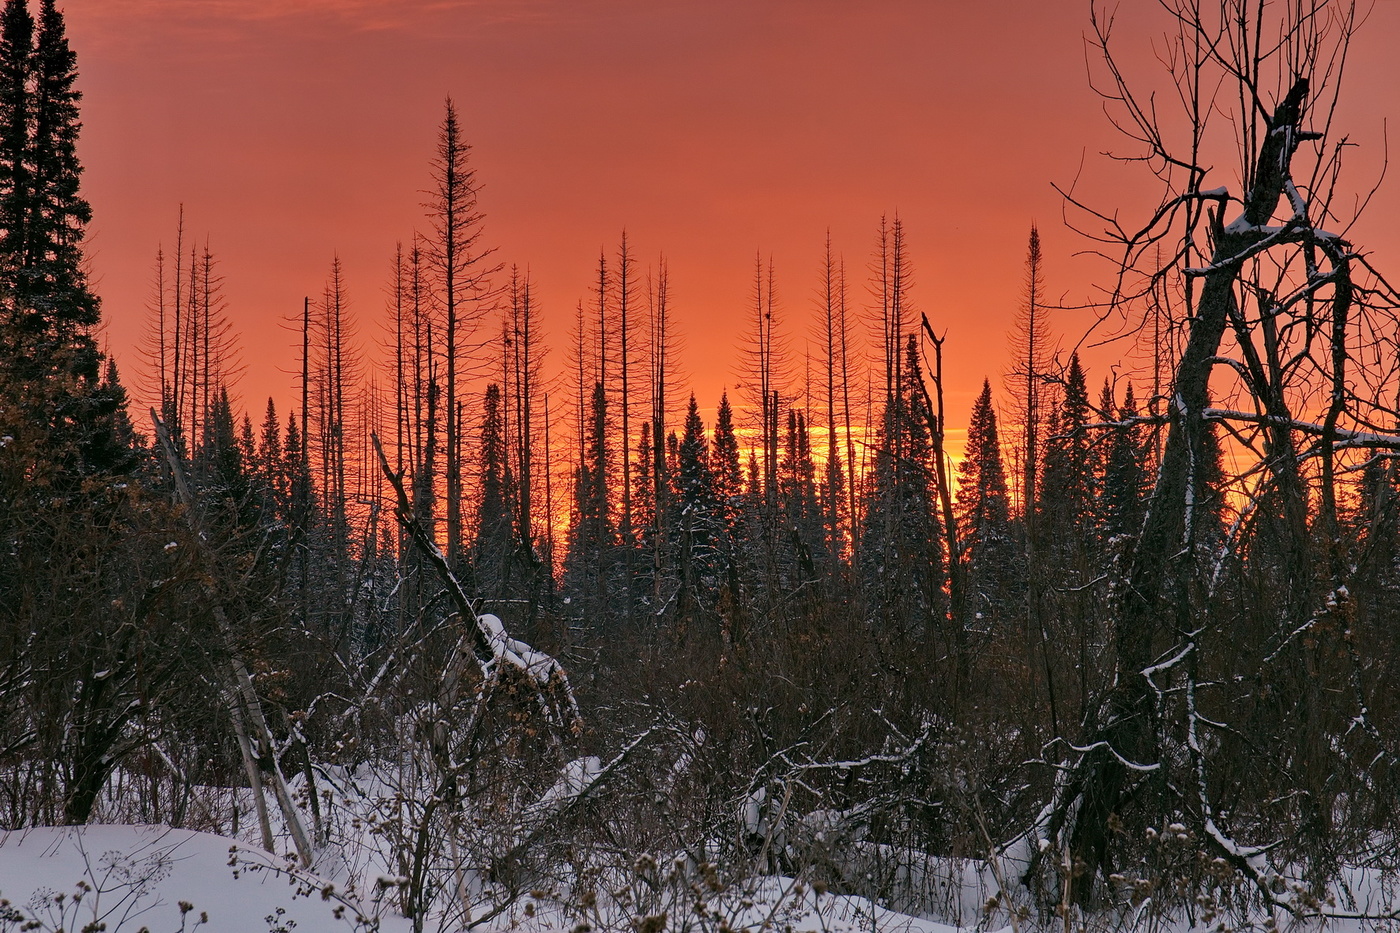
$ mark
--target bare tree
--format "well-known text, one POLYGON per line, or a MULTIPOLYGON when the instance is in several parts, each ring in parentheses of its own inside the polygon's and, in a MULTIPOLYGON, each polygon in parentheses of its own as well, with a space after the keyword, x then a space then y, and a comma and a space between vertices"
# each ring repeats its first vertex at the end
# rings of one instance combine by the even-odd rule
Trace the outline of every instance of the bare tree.
MULTIPOLYGON (((1138 327, 1153 326, 1141 313, 1164 283, 1179 291, 1190 330, 1170 382, 1166 440, 1140 535, 1116 573, 1108 612, 1115 654, 1113 685, 1091 708, 1039 835, 1085 868, 1065 878, 1080 904, 1092 899, 1096 877, 1109 875, 1132 832, 1171 814, 1189 815, 1204 842, 1248 879, 1271 907, 1302 914, 1324 909, 1273 881, 1276 859, 1306 861, 1321 879, 1337 866, 1332 817, 1341 788, 1337 776, 1363 769, 1339 743, 1318 742, 1319 735, 1360 730, 1378 761, 1394 755, 1368 715, 1369 702, 1347 640, 1327 633, 1347 610, 1350 569, 1336 547, 1338 463, 1365 447, 1395 449, 1395 438, 1373 430, 1387 408, 1353 390, 1373 380, 1353 378, 1355 360, 1393 321, 1394 295, 1347 239, 1337 189, 1342 147, 1331 133, 1338 91, 1358 13, 1351 3, 1165 0, 1160 4, 1174 31, 1158 54, 1181 112, 1169 115, 1129 78, 1110 13, 1093 8, 1091 41, 1102 59, 1096 86, 1131 150, 1118 157, 1149 167, 1162 194, 1141 225, 1127 226, 1121 211, 1093 210, 1074 192, 1068 202, 1118 269, 1104 318, 1137 314, 1138 327), (1228 533, 1220 528, 1211 424, 1230 431, 1239 519, 1228 533), (1287 699, 1269 735, 1244 738, 1232 719, 1255 692, 1279 685, 1287 699), (1258 801, 1237 800, 1228 818, 1217 803, 1218 768, 1258 784, 1258 801), (1242 619, 1229 610, 1225 592, 1236 585, 1268 588, 1242 619), (1220 184, 1212 167, 1232 148, 1239 156, 1235 184, 1220 184), (1319 664, 1355 688, 1329 695, 1319 664), (1236 840, 1249 831, 1269 835, 1258 845, 1236 840)), ((1365 797, 1364 781, 1345 792, 1365 797)))
POLYGON ((479 184, 469 163, 470 147, 463 139, 455 106, 450 96, 446 101, 433 164, 433 187, 426 207, 433 226, 430 255, 436 276, 436 299, 441 309, 444 371, 443 396, 446 456, 446 505, 447 559, 455 567, 463 545, 463 487, 461 467, 461 400, 466 372, 466 358, 491 296, 490 278, 500 267, 490 265, 491 250, 482 243, 484 217, 478 205, 479 184))
POLYGON ((1021 513, 1029 534, 1035 511, 1042 431, 1045 414, 1044 396, 1050 372, 1051 334, 1045 298, 1043 257, 1038 229, 1032 223, 1027 249, 1022 300, 1016 311, 1009 343, 1014 359, 1011 369, 1003 377, 1019 436, 1016 473, 1021 513))

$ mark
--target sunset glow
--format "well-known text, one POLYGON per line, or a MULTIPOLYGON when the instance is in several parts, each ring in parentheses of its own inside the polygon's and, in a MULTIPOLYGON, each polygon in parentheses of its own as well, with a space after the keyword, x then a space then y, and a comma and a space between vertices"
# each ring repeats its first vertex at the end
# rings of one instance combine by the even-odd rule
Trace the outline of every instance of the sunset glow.
MULTIPOLYGON (((394 245, 426 227, 422 204, 444 96, 457 101, 482 190, 486 237, 502 262, 530 268, 555 364, 561 366, 575 304, 586 298, 600 249, 612 255, 624 228, 643 269, 666 256, 684 370, 710 420, 721 389, 737 383, 755 254, 773 258, 781 324, 798 359, 809 339, 824 238, 844 257, 857 307, 869 306, 867 269, 882 214, 904 219, 915 276, 911 299, 946 334, 950 429, 960 431, 984 375, 998 382, 1008 363, 1003 344, 1019 294, 1027 229, 1036 221, 1044 240, 1050 298, 1081 305, 1108 276, 1106 263, 1074 254, 1089 245, 1061 225, 1063 202, 1052 183, 1115 205, 1153 196, 1139 175, 1108 163, 1099 152, 1122 148, 1087 81, 1083 43, 1088 6, 1076 2, 942 3, 773 3, 351 2, 69 0, 66 7, 84 91, 85 190, 96 211, 88 250, 112 349, 131 386, 143 385, 137 354, 157 245, 170 249, 182 203, 188 232, 218 257, 247 372, 235 389, 253 412, 269 394, 291 402, 299 348, 284 322, 321 291, 333 257, 341 257, 359 338, 369 351, 383 335, 384 294, 394 245)), ((1359 147, 1349 159, 1349 178, 1363 192, 1379 171, 1385 118, 1396 116, 1400 60, 1384 50, 1400 35, 1400 4, 1381 2, 1354 47, 1340 124, 1359 147)), ((1380 255, 1400 254, 1400 188, 1390 184, 1374 201, 1356 238, 1380 255)), ((1057 339, 1068 348, 1084 336, 1090 315, 1067 312, 1053 322, 1057 339)), ((1120 30, 1149 59, 1138 8, 1124 8, 1120 30)), ((1091 383, 1124 353, 1122 346, 1089 353, 1091 383)))

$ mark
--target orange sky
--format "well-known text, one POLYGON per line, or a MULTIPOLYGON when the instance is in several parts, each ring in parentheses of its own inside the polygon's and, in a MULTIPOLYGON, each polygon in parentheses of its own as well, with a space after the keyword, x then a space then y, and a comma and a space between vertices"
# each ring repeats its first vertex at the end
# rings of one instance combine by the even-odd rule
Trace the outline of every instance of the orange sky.
MULTIPOLYGON (((1040 223, 1052 296, 1081 301, 1104 266, 1070 254, 1085 245, 1062 226, 1057 181, 1138 212, 1152 194, 1096 154, 1119 144, 1086 82, 1082 38, 1089 6, 1080 0, 854 2, 726 0, 67 0, 63 3, 82 75, 85 191, 95 210, 89 252, 113 350, 131 384, 158 242, 171 243, 181 202, 190 232, 208 240, 220 262, 247 369, 238 391, 255 415, 268 394, 290 399, 298 347, 278 322, 321 291, 333 254, 341 256, 361 336, 376 337, 393 245, 425 226, 421 204, 444 96, 456 99, 481 183, 486 235, 504 262, 530 266, 556 358, 562 359, 573 308, 588 289, 600 246, 613 253, 623 226, 644 265, 664 250, 685 348, 683 365, 707 410, 735 379, 756 250, 775 259, 779 300, 798 351, 806 337, 826 229, 865 297, 863 274, 882 212, 904 219, 916 274, 914 303, 948 333, 949 415, 960 429, 984 374, 996 381, 1005 366, 1004 338, 1018 297, 1028 226, 1040 223)), ((1379 169, 1384 118, 1400 116, 1400 0, 1378 0, 1371 22, 1356 44, 1340 125, 1362 147, 1349 159, 1351 187, 1368 188, 1379 169)), ((1388 184, 1355 234, 1386 269, 1400 253, 1400 185, 1388 184)), ((1128 3, 1120 27, 1137 63, 1151 63, 1143 3, 1128 3)), ((1083 319, 1067 315, 1056 327, 1071 344, 1083 333, 1083 319)))

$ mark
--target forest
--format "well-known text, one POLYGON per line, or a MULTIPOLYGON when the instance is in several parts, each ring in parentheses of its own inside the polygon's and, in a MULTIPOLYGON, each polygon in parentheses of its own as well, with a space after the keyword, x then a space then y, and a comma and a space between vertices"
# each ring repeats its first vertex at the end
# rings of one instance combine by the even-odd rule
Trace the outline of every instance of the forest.
MULTIPOLYGON (((393 915, 415 931, 522 925, 538 915, 568 929, 727 930, 783 926, 783 899, 845 894, 900 913, 964 927, 1269 926, 1311 920, 1394 922, 1400 866, 1400 705, 1390 687, 1400 582, 1400 298, 1350 228, 1365 199, 1344 182, 1345 127, 1333 126, 1349 43, 1365 16, 1345 1, 1161 0, 1168 30, 1155 88, 1138 85, 1119 55, 1112 11, 1094 5, 1086 24, 1093 84, 1135 170, 1157 187, 1146 214, 1065 191, 1065 219, 1111 269, 1087 307, 1050 297, 1039 233, 1030 225, 1016 321, 970 413, 945 408, 944 331, 914 303, 912 250, 897 214, 874 223, 873 249, 850 267, 829 240, 806 320, 775 297, 773 263, 757 255, 735 396, 699 400, 687 390, 665 263, 643 265, 623 234, 601 256, 567 334, 546 334, 528 270, 500 262, 487 236, 467 134, 449 97, 425 173, 424 225, 389 258, 384 304, 352 318, 340 263, 288 324, 300 342, 299 401, 244 406, 236 391, 240 339, 215 256, 180 224, 155 257, 144 361, 121 374, 100 347, 101 302, 85 268, 76 57, 54 0, 4 0, 0 40, 0 830, 88 824, 157 824, 217 833, 287 855, 287 871, 338 873, 359 926, 393 915), (1090 367, 1105 339, 1121 365, 1090 367), (799 357, 789 336, 803 327, 814 350, 799 357)), ((24 912, 0 904, 0 930, 28 929, 24 912)))

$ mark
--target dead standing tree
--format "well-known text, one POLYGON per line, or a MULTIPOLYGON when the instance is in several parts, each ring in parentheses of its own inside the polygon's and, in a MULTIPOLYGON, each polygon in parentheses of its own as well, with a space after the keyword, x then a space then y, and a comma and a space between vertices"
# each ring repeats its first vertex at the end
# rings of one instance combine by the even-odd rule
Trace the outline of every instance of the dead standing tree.
MULTIPOLYGON (((1162 185, 1162 199, 1141 229, 1124 227, 1115 213, 1095 211, 1070 192, 1066 201, 1097 230, 1082 229, 1119 268, 1104 316, 1130 314, 1168 281, 1183 296, 1188 336, 1170 387, 1167 436, 1142 528, 1114 583, 1109 608, 1116 667, 1114 683, 1082 724, 1080 744, 1058 736, 1055 747, 1071 749, 1036 835, 1049 842, 1031 853, 1024 880, 1035 885, 1053 855, 1069 867, 1060 880, 1080 905, 1093 899, 1095 877, 1113 873, 1132 830, 1167 816, 1185 816, 1212 849, 1255 883, 1271 906, 1302 911, 1293 893, 1276 893, 1266 853, 1288 834, 1307 831, 1306 806, 1268 847, 1238 844, 1213 807, 1206 748, 1230 739, 1197 706, 1198 666, 1230 664, 1241 683, 1260 676, 1258 666, 1276 661, 1297 628, 1337 610, 1345 571, 1332 543, 1319 556, 1316 541, 1336 542, 1336 456, 1359 443, 1354 432, 1368 425, 1366 401, 1349 394, 1347 367, 1358 335, 1374 331, 1375 293, 1353 282, 1366 263, 1341 235, 1322 228, 1338 221, 1332 204, 1342 145, 1327 140, 1348 45, 1358 21, 1352 4, 1304 0, 1273 6, 1251 0, 1161 0, 1176 32, 1158 49, 1184 113, 1167 119, 1154 98, 1134 90, 1111 38, 1112 16, 1093 10, 1091 45, 1101 55, 1108 81, 1098 88, 1117 127, 1139 150, 1123 160, 1148 164, 1162 185), (1262 631, 1250 636, 1271 654, 1245 646, 1232 661, 1202 660, 1204 642, 1229 637, 1218 595, 1222 550, 1243 546, 1211 526, 1208 496, 1212 421, 1225 421, 1242 455, 1258 461, 1238 473, 1240 496, 1271 514, 1273 579, 1286 582, 1262 631), (1225 146, 1239 149, 1239 190, 1207 186, 1212 164, 1228 151, 1214 139, 1223 124, 1225 146), (1245 418, 1211 407, 1213 398, 1228 397, 1245 418), (1310 476, 1318 508, 1309 511, 1310 476)), ((1370 434, 1368 444, 1392 447, 1394 439, 1370 434)))

